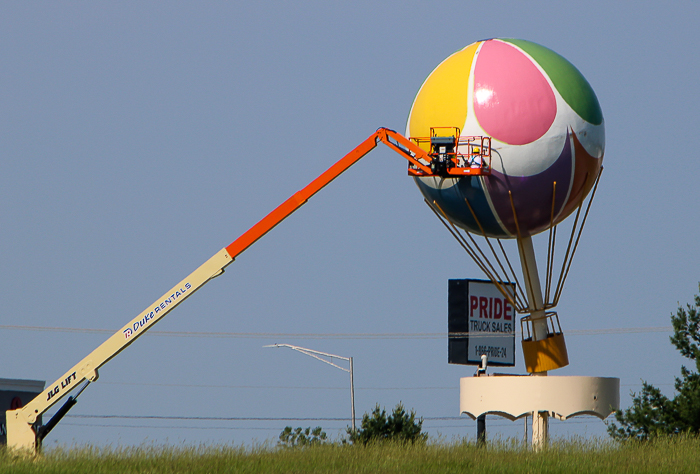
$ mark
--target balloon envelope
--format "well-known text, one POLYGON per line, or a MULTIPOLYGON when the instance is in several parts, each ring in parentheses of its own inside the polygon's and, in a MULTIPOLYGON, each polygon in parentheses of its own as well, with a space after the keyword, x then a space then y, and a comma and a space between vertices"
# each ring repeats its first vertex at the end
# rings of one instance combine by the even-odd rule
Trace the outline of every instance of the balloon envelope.
POLYGON ((602 164, 605 139, 604 122, 601 109, 594 91, 580 72, 566 59, 547 48, 529 41, 512 39, 490 39, 474 43, 448 57, 426 79, 415 98, 407 123, 406 135, 410 137, 428 137, 431 127, 459 127, 462 136, 490 136, 492 140, 492 171, 490 175, 455 178, 427 177, 416 178, 419 189, 431 204, 434 200, 453 222, 467 231, 481 234, 479 223, 488 237, 516 238, 516 219, 522 236, 537 234, 562 221, 575 210, 592 188, 602 164))

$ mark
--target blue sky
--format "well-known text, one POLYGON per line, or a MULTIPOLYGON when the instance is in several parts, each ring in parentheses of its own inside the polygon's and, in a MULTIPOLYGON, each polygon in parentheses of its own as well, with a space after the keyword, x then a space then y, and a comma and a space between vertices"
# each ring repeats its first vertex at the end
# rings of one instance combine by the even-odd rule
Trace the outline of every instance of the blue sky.
MULTIPOLYGON (((694 32, 700 18, 696 3, 551 2, 356 2, 223 2, 3 3, 0 7, 0 164, 0 299, 0 358, 4 363, 0 377, 55 380, 110 335, 102 333, 18 329, 10 327, 118 329, 195 268, 383 125, 402 132, 412 100, 427 74, 448 55, 477 40, 492 37, 521 37, 551 48, 575 64, 595 89, 606 121, 605 171, 558 309, 572 362, 557 375, 620 376, 623 407, 645 379, 669 394, 683 360, 668 342, 669 330, 634 329, 670 327, 669 315, 698 292, 698 186, 698 47, 694 32), (638 332, 613 333, 619 327, 638 332)), ((483 277, 428 209, 406 171, 406 161, 386 148, 378 148, 235 261, 227 270, 153 328, 181 334, 144 336, 102 369, 100 380, 85 391, 70 415, 253 418, 349 418, 349 383, 345 373, 284 349, 262 349, 263 344, 288 343, 355 358, 357 415, 379 404, 390 408, 400 401, 417 411, 431 435, 475 436, 472 420, 437 420, 458 415, 458 378, 474 373, 471 367, 448 366, 446 358, 447 279, 483 277), (256 336, 187 337, 186 332, 252 333, 256 336), (328 335, 377 333, 373 338, 328 335), (400 339, 380 335, 410 333, 400 339)), ((46 442, 110 444, 228 442, 240 444, 275 438, 286 425, 320 425, 335 436, 349 421, 223 421, 69 417, 63 420, 46 442)), ((554 436, 604 434, 605 424, 593 418, 551 423, 554 436)), ((492 435, 519 436, 523 424, 489 417, 492 435)), ((526 371, 520 353, 513 374, 526 371)))

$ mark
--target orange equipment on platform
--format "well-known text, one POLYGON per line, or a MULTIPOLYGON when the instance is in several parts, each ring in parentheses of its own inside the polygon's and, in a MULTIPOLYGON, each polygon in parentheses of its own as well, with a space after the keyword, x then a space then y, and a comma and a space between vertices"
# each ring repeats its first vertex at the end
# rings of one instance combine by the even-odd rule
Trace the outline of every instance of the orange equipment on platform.
MULTIPOLYGON (((491 175, 491 138, 480 136, 460 136, 461 130, 457 127, 430 127, 430 137, 410 137, 411 141, 429 154, 431 166, 431 175, 450 176, 472 176, 491 175)), ((416 176, 425 176, 423 170, 413 169, 409 166, 409 174, 416 176)))

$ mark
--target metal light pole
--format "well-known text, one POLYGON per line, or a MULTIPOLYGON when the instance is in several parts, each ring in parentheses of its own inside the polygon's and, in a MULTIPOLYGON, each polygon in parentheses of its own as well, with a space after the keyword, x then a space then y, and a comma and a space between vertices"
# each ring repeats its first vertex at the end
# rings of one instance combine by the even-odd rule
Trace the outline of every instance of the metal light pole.
POLYGON ((333 366, 350 374, 351 402, 351 424, 353 433, 356 429, 355 418, 354 387, 354 380, 353 357, 344 357, 301 347, 287 344, 274 344, 272 345, 266 345, 262 347, 276 347, 278 348, 285 347, 289 348, 333 366), (349 370, 332 362, 333 358, 348 361, 349 363, 349 370), (327 360, 322 357, 328 357, 331 360, 327 360))

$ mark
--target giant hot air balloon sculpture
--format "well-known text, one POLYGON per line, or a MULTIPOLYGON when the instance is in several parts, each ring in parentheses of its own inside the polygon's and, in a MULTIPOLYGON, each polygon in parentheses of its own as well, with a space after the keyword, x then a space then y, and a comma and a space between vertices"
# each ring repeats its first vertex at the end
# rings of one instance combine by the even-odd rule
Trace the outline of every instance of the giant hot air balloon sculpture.
MULTIPOLYGON (((534 375, 546 375, 548 371, 568 365, 568 356, 557 314, 549 310, 558 303, 602 170, 605 142, 604 119, 594 90, 575 66, 554 51, 533 42, 515 39, 489 39, 472 44, 448 57, 431 72, 416 95, 408 119, 406 135, 433 157, 445 156, 440 169, 428 176, 412 173, 425 200, 487 276, 519 312, 528 314, 521 319, 523 352, 527 371, 534 375), (575 214, 556 283, 554 289, 556 226, 571 215, 575 214), (545 285, 540 283, 532 237, 547 230, 548 234, 545 285), (501 241, 509 239, 516 240, 523 280, 521 285, 501 241), (473 167, 473 173, 462 170, 463 176, 454 176, 449 167, 473 167), (478 244, 476 236, 482 236, 488 248, 478 244), (514 279, 517 285, 499 284, 514 279)), ((602 377, 535 377, 503 376, 495 377, 463 377, 460 382, 460 412, 481 420, 489 413, 513 419, 532 415, 532 445, 538 449, 547 442, 549 414, 565 419, 582 413, 605 418, 619 406, 619 379, 602 377)))
MULTIPOLYGON (((456 143, 455 155, 473 156, 474 148, 490 160, 478 164, 482 171, 472 176, 456 177, 432 176, 415 178, 417 185, 431 207, 455 230, 459 229, 488 238, 517 240, 527 296, 510 295, 519 311, 529 313, 523 346, 527 369, 531 372, 542 372, 567 365, 568 359, 556 313, 545 314, 545 310, 556 306, 575 249, 570 240, 557 287, 550 292, 554 248, 551 244, 557 224, 582 207, 584 199, 595 186, 602 170, 605 141, 604 119, 596 95, 584 76, 567 60, 550 49, 529 41, 514 39, 492 39, 476 42, 453 54, 436 67, 422 85, 413 103, 405 133, 425 148, 431 137, 456 133, 460 138, 456 143), (550 247, 547 254, 547 284, 543 295, 537 271, 531 237, 546 230, 550 230, 550 247), (467 137, 491 137, 486 145, 467 137), (491 147, 486 153, 479 146, 491 147)), ((472 250, 472 256, 495 283, 509 274, 497 271, 511 266, 482 259, 484 252, 472 250)), ((574 240, 578 242, 583 221, 577 214, 578 234, 574 240)))

